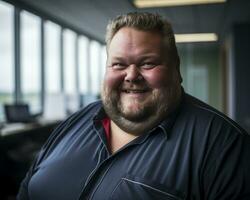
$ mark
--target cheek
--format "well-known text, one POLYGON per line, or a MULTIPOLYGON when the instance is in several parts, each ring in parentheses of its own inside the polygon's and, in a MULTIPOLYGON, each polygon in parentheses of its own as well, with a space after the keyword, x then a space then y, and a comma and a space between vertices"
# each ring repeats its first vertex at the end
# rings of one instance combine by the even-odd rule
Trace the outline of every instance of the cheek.
POLYGON ((168 84, 170 80, 169 73, 167 69, 163 69, 155 68, 154 69, 147 71, 144 75, 144 77, 148 84, 151 88, 161 88, 167 85, 169 85, 168 84))
POLYGON ((111 70, 107 69, 107 70, 104 77, 104 84, 106 87, 113 88, 118 88, 123 81, 124 79, 124 75, 120 72, 115 72, 111 70))

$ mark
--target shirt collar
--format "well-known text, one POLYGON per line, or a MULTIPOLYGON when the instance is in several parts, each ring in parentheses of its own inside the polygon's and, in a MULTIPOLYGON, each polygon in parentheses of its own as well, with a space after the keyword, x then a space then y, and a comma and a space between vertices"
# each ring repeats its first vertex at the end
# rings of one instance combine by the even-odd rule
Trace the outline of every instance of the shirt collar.
POLYGON ((164 120, 154 129, 158 129, 160 128, 163 132, 166 137, 167 140, 169 136, 169 135, 174 124, 176 120, 178 114, 179 109, 177 110, 176 110, 172 113, 164 120))

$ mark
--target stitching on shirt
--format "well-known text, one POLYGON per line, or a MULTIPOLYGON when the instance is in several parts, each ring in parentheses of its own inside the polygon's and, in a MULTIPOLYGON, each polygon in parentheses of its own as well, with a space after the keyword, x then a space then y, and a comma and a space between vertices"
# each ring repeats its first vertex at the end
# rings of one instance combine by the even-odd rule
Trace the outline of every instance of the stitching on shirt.
POLYGON ((100 162, 101 157, 101 153, 104 147, 105 146, 103 146, 100 151, 97 164, 88 177, 86 181, 84 186, 86 186, 89 181, 89 180, 92 176, 92 175, 96 170, 100 162))
POLYGON ((81 191, 79 196, 78 199, 81 199, 82 194, 91 177, 92 177, 92 175, 96 170, 97 169, 100 162, 102 149, 105 147, 103 145, 102 147, 99 154, 98 161, 95 167, 91 172, 87 178, 84 185, 82 190, 81 191))
POLYGON ((163 194, 167 196, 175 199, 182 200, 182 199, 171 194, 164 191, 158 189, 146 184, 136 181, 131 180, 127 178, 122 178, 122 180, 130 182, 136 184, 146 187, 150 189, 158 192, 163 194))
POLYGON ((91 195, 88 199, 91 200, 93 197, 95 193, 99 187, 107 173, 111 167, 113 163, 113 160, 110 165, 104 173, 101 178, 101 179, 94 189, 91 195))
POLYGON ((228 119, 221 114, 210 109, 197 104, 194 104, 195 106, 200 108, 204 110, 206 110, 217 115, 221 117, 229 123, 235 128, 242 134, 242 131, 228 119))
POLYGON ((159 125, 159 126, 163 131, 166 137, 166 141, 168 138, 168 134, 164 127, 161 125, 159 125))
POLYGON ((114 192, 116 191, 118 187, 123 181, 123 179, 120 179, 120 180, 113 190, 110 196, 111 198, 112 200, 113 198, 114 192))
POLYGON ((101 142, 104 146, 106 150, 108 153, 109 155, 110 153, 105 143, 101 137, 98 130, 97 130, 95 126, 93 126, 96 133, 101 141, 101 142))

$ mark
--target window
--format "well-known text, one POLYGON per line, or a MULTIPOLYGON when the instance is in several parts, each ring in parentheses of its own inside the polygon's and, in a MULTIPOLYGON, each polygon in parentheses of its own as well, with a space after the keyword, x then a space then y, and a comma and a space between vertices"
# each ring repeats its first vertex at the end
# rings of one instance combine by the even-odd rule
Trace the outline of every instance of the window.
POLYGON ((63 51, 64 73, 63 78, 64 76, 64 91, 66 95, 66 107, 68 114, 70 114, 76 111, 80 106, 80 98, 78 94, 77 85, 77 79, 76 52, 76 47, 77 37, 76 33, 68 29, 65 29, 63 33, 64 50, 63 51))
POLYGON ((15 68, 15 19, 14 6, 0 0, 0 81, 0 121, 4 121, 3 104, 17 101, 29 104, 32 113, 36 113, 41 112, 46 103, 46 100, 49 95, 55 96, 62 95, 66 101, 66 109, 73 111, 79 107, 80 98, 82 106, 83 98, 85 104, 96 99, 100 92, 100 88, 105 70, 106 56, 105 46, 96 41, 91 41, 83 35, 79 36, 73 30, 67 29, 62 29, 60 25, 48 20, 43 21, 40 17, 22 9, 20 13, 20 25, 16 24, 18 38, 20 33, 20 41, 17 39, 20 44, 20 49, 16 49, 17 55, 17 65, 15 68), (42 50, 44 53, 44 77, 42 71, 42 50), (42 23, 44 23, 44 40, 42 38, 42 23), (14 99, 16 93, 17 99, 14 99), (44 91, 42 91, 43 87, 44 83, 44 91))
POLYGON ((13 25, 14 19, 14 10, 12 5, 0 1, 0 121, 3 121, 4 119, 3 104, 13 102, 14 92, 14 23, 13 25))
POLYGON ((41 22, 40 18, 26 11, 22 11, 20 16, 21 22, 20 20, 21 36, 21 50, 20 54, 21 58, 21 84, 22 100, 27 103, 28 103, 30 107, 32 112, 37 112, 41 111, 41 27, 41 22))
POLYGON ((49 21, 46 21, 44 26, 45 32, 45 92, 51 94, 60 93, 61 87, 61 78, 60 57, 60 41, 61 27, 56 24, 49 21))
POLYGON ((106 61, 107 59, 106 46, 102 46, 101 51, 101 63, 100 76, 101 80, 103 80, 106 69, 106 61))
POLYGON ((78 80, 79 78, 79 91, 81 95, 89 93, 89 58, 88 49, 89 41, 86 37, 82 36, 80 36, 79 39, 78 59, 79 67, 78 80))
POLYGON ((90 83, 91 93, 96 95, 99 94, 100 90, 101 83, 100 72, 100 66, 101 60, 100 62, 101 56, 100 45, 99 43, 95 41, 91 41, 90 46, 90 83))
POLYGON ((64 64, 64 90, 66 94, 74 94, 77 92, 76 71, 76 34, 72 31, 68 29, 67 29, 63 31, 64 50, 63 60, 64 64))

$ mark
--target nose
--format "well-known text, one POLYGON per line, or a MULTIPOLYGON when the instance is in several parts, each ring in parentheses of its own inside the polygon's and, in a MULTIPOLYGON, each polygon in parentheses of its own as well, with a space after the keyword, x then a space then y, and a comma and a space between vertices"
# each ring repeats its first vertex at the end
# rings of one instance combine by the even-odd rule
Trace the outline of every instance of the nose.
POLYGON ((132 64, 128 66, 126 70, 126 72, 125 81, 130 82, 134 82, 142 80, 143 77, 142 76, 140 71, 136 65, 134 64, 132 64))

